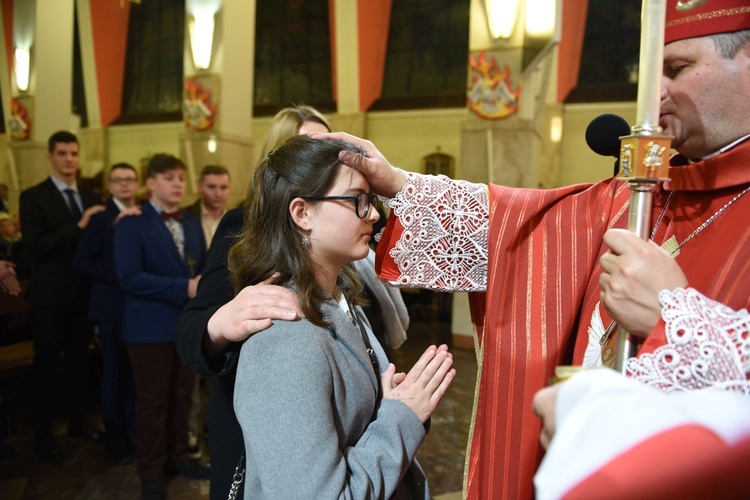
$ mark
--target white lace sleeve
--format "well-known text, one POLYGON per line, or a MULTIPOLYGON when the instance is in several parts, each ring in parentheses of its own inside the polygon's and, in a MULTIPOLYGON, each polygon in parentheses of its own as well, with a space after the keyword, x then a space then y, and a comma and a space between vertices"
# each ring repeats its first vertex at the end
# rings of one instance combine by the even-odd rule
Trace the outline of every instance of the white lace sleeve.
POLYGON ((390 283, 395 285, 421 287, 444 291, 482 291, 486 290, 489 223, 488 208, 488 191, 485 185, 453 180, 445 176, 430 176, 404 172, 408 182, 403 188, 388 204, 393 214, 397 216, 404 230, 400 238, 390 251, 400 273, 398 280, 390 283))
POLYGON ((750 369, 750 315, 746 309, 736 311, 710 299, 692 289, 677 289, 673 291, 662 291, 659 297, 662 307, 662 316, 666 324, 665 331, 667 344, 658 348, 652 353, 628 360, 627 369, 628 375, 645 384, 666 391, 677 391, 710 388, 740 392, 750 396, 750 382, 746 379, 750 369))

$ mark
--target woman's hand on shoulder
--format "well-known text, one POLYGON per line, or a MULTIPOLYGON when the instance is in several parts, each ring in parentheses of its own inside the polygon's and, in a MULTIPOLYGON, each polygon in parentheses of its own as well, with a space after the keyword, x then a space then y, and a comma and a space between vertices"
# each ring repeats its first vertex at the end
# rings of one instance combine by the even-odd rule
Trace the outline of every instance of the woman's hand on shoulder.
POLYGON ((394 365, 390 364, 382 376, 383 399, 397 399, 411 408, 424 424, 427 421, 443 399, 448 388, 454 379, 456 371, 451 368, 453 358, 446 345, 441 345, 440 347, 430 346, 423 354, 415 365, 407 374, 397 373, 394 365))
POLYGON ((275 275, 270 278, 256 285, 245 287, 230 301, 216 311, 208 321, 204 345, 211 351, 222 351, 232 342, 242 342, 251 335, 266 329, 272 325, 272 320, 281 320, 292 321, 302 317, 296 294, 289 289, 273 284, 279 275, 275 275))

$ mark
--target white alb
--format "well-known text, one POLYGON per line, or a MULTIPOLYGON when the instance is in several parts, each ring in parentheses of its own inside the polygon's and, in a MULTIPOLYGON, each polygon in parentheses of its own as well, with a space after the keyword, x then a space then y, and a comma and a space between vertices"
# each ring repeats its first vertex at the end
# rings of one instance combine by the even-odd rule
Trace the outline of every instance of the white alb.
POLYGON ((485 291, 487 281, 487 255, 489 231, 488 194, 486 185, 453 180, 445 176, 429 176, 404 172, 408 183, 389 203, 390 208, 398 217, 404 229, 403 234, 390 252, 398 268, 400 277, 391 284, 423 287, 443 291, 485 291))
POLYGON ((739 392, 750 396, 750 382, 746 379, 750 368, 750 314, 744 309, 736 311, 718 302, 709 299, 694 289, 679 289, 662 291, 659 296, 662 308, 667 344, 658 348, 652 353, 629 359, 627 365, 627 372, 630 377, 646 385, 668 392, 711 388, 739 392))

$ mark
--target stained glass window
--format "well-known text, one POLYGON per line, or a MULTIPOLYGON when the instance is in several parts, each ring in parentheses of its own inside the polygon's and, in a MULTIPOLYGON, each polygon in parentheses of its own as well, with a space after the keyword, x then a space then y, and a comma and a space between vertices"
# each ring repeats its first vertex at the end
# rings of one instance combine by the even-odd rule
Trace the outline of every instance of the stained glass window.
POLYGON ((257 0, 256 27, 254 104, 254 115, 271 115, 281 108, 292 104, 305 103, 328 113, 336 111, 333 94, 331 52, 328 0, 257 0))
POLYGON ((185 0, 154 0, 130 5, 130 14, 123 100, 121 121, 163 121, 171 121, 180 120, 183 91, 183 56, 185 21, 185 0))
POLYGON ((371 109, 396 109, 465 106, 467 77, 467 62, 469 50, 469 0, 411 0, 393 2, 387 52, 386 66, 381 99, 371 109))

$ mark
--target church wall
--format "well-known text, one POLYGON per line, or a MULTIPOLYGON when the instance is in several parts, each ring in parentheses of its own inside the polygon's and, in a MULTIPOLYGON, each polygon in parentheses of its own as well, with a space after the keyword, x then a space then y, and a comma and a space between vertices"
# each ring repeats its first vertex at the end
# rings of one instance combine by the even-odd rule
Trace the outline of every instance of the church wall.
POLYGON ((573 104, 564 106, 563 125, 563 132, 561 148, 561 161, 560 186, 582 183, 595 182, 612 176, 615 157, 604 157, 596 154, 587 145, 585 139, 585 132, 590 122, 599 115, 606 113, 613 113, 621 116, 631 125, 635 123, 636 113, 636 102, 619 102, 615 103, 597 103, 573 104))
MULTIPOLYGON (((468 110, 461 108, 368 113, 365 118, 366 136, 396 165, 408 171, 419 171, 421 158, 440 147, 441 152, 451 155, 460 161, 460 135, 461 125, 467 118, 468 110)), ((560 185, 597 181, 611 175, 614 158, 604 158, 593 153, 585 143, 585 130, 592 119, 603 113, 615 113, 621 115, 631 124, 635 118, 635 103, 616 103, 577 104, 564 106, 561 158, 560 185)), ((122 160, 137 165, 145 158, 157 152, 164 152, 179 155, 179 135, 185 131, 182 122, 111 126, 106 129, 108 165, 122 160)), ((4 135, 0 141, 0 181, 11 186, 11 208, 16 211, 18 192, 14 190, 8 163, 7 142, 4 135)), ((252 125, 252 137, 259 145, 270 123, 271 117, 254 117, 252 125)), ((86 175, 94 174, 86 165, 82 164, 82 172, 86 175)), ((461 165, 457 163, 457 177, 461 178, 461 165)), ((233 187, 244 192, 246 185, 233 187)), ((82 149, 86 149, 86 142, 82 140, 82 149)), ((248 164, 254 164, 255 159, 251 158, 248 164)))

